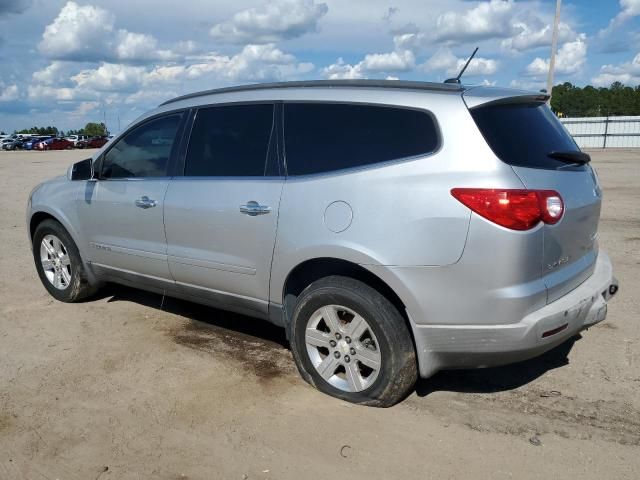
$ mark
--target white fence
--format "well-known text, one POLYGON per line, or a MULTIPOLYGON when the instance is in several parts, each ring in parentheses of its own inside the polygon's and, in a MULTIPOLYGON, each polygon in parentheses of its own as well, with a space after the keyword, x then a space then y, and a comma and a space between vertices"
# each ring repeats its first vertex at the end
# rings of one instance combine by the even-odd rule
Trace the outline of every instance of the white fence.
POLYGON ((581 148, 623 148, 640 147, 640 116, 619 116, 617 117, 596 117, 574 118, 562 118, 560 119, 581 148))

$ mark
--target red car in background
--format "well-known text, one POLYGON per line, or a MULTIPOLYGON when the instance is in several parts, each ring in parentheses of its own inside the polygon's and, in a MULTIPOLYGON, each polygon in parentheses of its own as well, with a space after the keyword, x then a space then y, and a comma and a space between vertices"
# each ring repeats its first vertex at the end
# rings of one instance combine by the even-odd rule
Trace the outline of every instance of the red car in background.
POLYGON ((75 148, 73 142, 67 140, 62 138, 50 138, 34 144, 32 149, 39 150, 62 150, 75 148))
POLYGON ((94 137, 87 140, 82 141, 78 141, 75 146, 78 148, 100 148, 108 142, 109 138, 107 137, 94 137))

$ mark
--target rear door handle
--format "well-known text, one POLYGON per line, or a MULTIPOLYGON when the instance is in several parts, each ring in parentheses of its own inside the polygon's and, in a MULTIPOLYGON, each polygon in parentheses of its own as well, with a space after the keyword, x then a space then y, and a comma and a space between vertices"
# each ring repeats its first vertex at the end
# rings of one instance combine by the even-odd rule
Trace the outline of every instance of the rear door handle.
POLYGON ((267 214, 271 212, 271 207, 267 206, 260 205, 257 201, 250 201, 246 204, 240 206, 240 212, 247 215, 252 216, 262 215, 267 214))
POLYGON ((138 199, 135 200, 135 205, 140 208, 146 209, 151 208, 156 206, 157 204, 156 200, 150 199, 146 196, 143 196, 138 199))

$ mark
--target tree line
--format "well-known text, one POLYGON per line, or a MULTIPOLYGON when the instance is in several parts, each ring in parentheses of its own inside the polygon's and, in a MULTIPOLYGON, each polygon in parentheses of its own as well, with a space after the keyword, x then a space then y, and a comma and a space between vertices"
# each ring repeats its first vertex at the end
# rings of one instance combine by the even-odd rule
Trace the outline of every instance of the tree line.
POLYGON ((598 88, 589 85, 582 88, 567 82, 553 87, 551 102, 551 108, 558 116, 565 117, 628 116, 640 115, 640 85, 634 87, 626 86, 620 82, 615 82, 608 88, 604 87, 598 88))
POLYGON ((90 122, 85 125, 85 127, 77 130, 72 129, 67 131, 59 130, 56 126, 38 127, 35 126, 27 129, 17 130, 13 134, 49 135, 56 136, 83 135, 91 137, 100 136, 105 136, 109 134, 105 124, 101 123, 90 122))

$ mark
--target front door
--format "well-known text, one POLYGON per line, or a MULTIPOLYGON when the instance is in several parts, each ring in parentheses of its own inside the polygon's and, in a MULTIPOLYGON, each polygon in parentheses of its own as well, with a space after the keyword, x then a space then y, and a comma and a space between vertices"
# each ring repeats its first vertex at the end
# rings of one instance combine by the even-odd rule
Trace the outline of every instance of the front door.
POLYGON ((97 272, 128 280, 158 284, 160 289, 165 282, 172 282, 167 261, 167 248, 163 220, 163 202, 169 183, 168 171, 181 115, 173 114, 148 121, 128 132, 121 138, 104 154, 96 180, 87 182, 85 190, 77 200, 79 217, 89 246, 90 260, 97 272))
POLYGON ((268 309, 270 269, 276 234, 278 210, 284 178, 279 175, 274 128, 274 104, 266 104, 221 106, 199 109, 196 114, 185 159, 184 176, 172 178, 166 195, 164 217, 168 248, 169 267, 178 287, 185 293, 229 309, 259 316, 267 316, 268 309))

